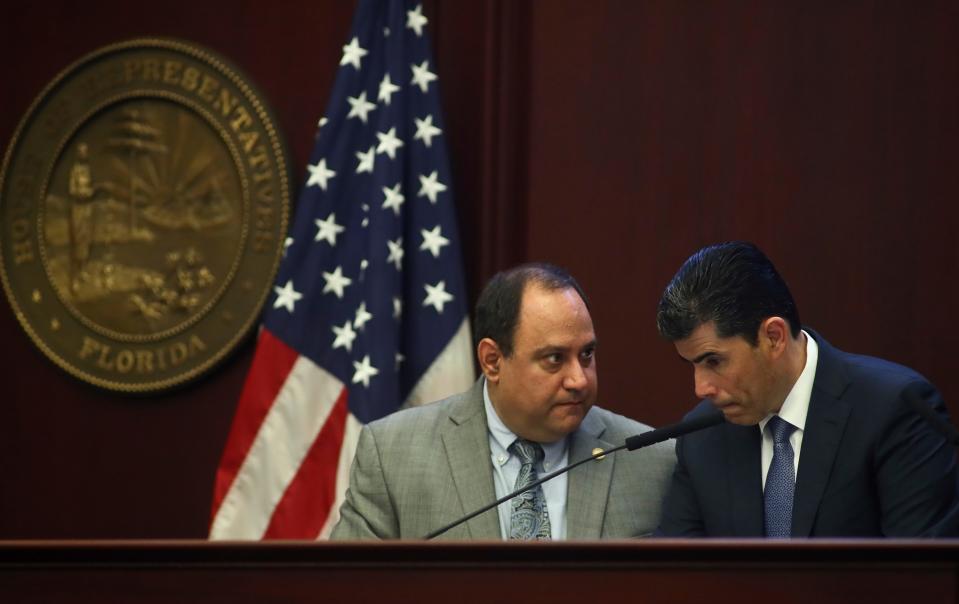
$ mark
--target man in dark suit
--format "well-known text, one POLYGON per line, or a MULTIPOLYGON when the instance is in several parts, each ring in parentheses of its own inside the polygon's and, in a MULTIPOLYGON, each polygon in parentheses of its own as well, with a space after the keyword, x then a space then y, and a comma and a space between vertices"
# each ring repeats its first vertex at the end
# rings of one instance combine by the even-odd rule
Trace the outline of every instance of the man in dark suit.
POLYGON ((916 410, 916 405, 927 405, 948 422, 944 403, 935 388, 914 370, 883 360, 841 352, 811 329, 802 329, 797 308, 787 286, 767 257, 751 243, 733 242, 703 248, 687 260, 664 291, 657 314, 658 330, 693 367, 696 395, 704 399, 689 416, 717 407, 722 410, 728 423, 678 439, 676 450, 678 461, 664 505, 659 534, 663 536, 792 537, 952 536, 957 507, 957 471, 954 449, 916 410))

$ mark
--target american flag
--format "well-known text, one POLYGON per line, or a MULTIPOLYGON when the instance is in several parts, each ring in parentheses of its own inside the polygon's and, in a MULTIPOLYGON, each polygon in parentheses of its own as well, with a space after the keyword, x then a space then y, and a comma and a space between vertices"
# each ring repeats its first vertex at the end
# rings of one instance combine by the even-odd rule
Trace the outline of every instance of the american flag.
POLYGON ((216 477, 210 535, 214 539, 324 538, 332 528, 345 490, 360 426, 405 406, 432 401, 469 387, 474 375, 464 284, 435 70, 421 6, 398 0, 361 0, 342 56, 331 100, 320 126, 284 255, 265 314, 255 353, 216 477))

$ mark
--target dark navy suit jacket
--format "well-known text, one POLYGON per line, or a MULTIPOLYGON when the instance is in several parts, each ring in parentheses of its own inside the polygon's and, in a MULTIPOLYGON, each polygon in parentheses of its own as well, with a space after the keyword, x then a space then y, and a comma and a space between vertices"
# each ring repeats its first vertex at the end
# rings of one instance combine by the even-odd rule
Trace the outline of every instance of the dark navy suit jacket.
MULTIPOLYGON (((921 375, 906 367, 874 358, 845 353, 829 345, 821 336, 807 329, 817 342, 820 353, 803 436, 794 497, 792 532, 793 537, 952 536, 957 514, 957 470, 955 449, 904 400, 902 393, 908 385, 921 381, 923 397, 944 419, 949 420, 940 394, 921 375)), ((761 434, 758 426, 741 426, 727 423, 677 439, 678 462, 664 504, 659 536, 763 537, 764 533, 764 511, 761 474, 761 434)), ((704 400, 686 417, 692 417, 712 407, 704 400)))

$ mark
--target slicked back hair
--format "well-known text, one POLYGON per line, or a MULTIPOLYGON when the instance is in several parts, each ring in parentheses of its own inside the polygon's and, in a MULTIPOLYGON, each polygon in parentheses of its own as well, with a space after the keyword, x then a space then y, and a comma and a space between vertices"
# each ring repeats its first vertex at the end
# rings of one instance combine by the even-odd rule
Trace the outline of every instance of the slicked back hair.
POLYGON ((657 315, 657 326, 661 335, 671 341, 683 340, 702 324, 713 322, 719 337, 741 336, 753 346, 757 346, 759 327, 764 320, 773 316, 783 317, 788 323, 793 337, 798 337, 801 327, 799 313, 790 291, 772 263, 759 248, 750 242, 734 241, 705 247, 688 258, 666 288, 659 303, 657 315))
POLYGON ((514 337, 518 324, 523 295, 529 286, 535 285, 550 291, 574 289, 589 310, 589 303, 579 283, 564 269, 548 263, 528 263, 498 273, 491 278, 479 296, 474 315, 474 341, 476 345, 484 338, 489 338, 496 342, 504 357, 511 358, 514 348, 514 337))

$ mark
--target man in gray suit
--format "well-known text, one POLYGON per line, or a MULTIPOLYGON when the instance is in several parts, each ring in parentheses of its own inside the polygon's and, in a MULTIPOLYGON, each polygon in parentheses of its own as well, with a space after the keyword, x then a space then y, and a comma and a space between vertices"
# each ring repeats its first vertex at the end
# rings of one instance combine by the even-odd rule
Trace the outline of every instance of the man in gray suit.
MULTIPOLYGON (((597 449, 607 449, 622 444, 625 438, 651 428, 593 405, 597 397, 596 338, 585 296, 577 282, 563 270, 548 264, 529 264, 495 275, 480 295, 475 315, 476 350, 483 376, 470 390, 429 405, 400 411, 362 428, 340 520, 332 532, 331 539, 392 538, 421 538, 547 473, 591 455, 597 449)), ((633 537, 652 534, 659 520, 661 503, 676 459, 671 441, 633 452, 616 454, 581 466, 443 533, 445 539, 584 539, 633 537)))

